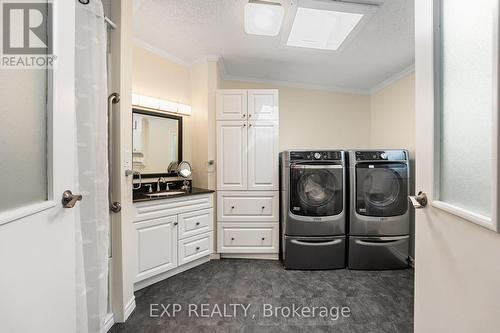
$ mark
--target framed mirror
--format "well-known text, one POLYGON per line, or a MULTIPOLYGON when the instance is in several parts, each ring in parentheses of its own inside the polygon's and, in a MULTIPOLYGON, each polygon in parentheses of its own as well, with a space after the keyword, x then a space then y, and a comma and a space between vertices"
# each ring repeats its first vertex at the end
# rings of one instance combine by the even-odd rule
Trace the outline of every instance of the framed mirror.
MULTIPOLYGON (((132 129, 133 137, 133 170, 141 173, 142 177, 173 177, 178 175, 174 171, 169 173, 169 166, 176 165, 182 160, 182 117, 159 112, 155 112, 134 108, 132 129)), ((133 177, 138 179, 138 176, 133 177)))

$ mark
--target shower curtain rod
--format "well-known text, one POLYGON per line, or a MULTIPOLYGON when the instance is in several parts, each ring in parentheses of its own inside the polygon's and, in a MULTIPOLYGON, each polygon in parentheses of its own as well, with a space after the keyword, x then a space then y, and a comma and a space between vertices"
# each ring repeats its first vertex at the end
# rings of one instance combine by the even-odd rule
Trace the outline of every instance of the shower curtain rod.
MULTIPOLYGON (((106 16, 104 16, 104 20, 111 28, 111 29, 115 30, 117 29, 117 25, 110 19, 106 16)), ((90 2, 90 0, 78 0, 81 4, 88 5, 90 2)))
POLYGON ((116 30, 117 28, 116 24, 112 21, 106 16, 104 16, 104 21, 112 28, 110 29, 116 30))

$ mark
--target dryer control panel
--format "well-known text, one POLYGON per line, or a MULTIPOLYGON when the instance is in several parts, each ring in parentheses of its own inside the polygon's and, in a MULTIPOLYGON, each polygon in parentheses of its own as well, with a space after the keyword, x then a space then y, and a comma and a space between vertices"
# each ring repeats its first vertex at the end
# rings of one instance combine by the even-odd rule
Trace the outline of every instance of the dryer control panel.
POLYGON ((356 161, 403 161, 407 160, 406 151, 356 151, 356 161))
POLYGON ((290 152, 290 161, 298 161, 302 160, 307 161, 307 160, 314 161, 338 161, 342 160, 342 152, 338 151, 308 151, 304 152, 290 152))

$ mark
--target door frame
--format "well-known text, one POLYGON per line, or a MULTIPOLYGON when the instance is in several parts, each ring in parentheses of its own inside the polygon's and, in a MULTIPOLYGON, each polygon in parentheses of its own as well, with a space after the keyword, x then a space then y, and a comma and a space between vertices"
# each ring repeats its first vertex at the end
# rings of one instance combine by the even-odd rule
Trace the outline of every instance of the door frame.
MULTIPOLYGON (((491 230, 500 233, 499 207, 500 189, 498 182, 500 179, 500 169, 499 158, 500 154, 499 137, 499 111, 498 113, 500 89, 498 77, 499 71, 499 43, 498 39, 500 34, 499 24, 500 10, 498 2, 495 2, 495 7, 493 21, 495 35, 493 39, 493 73, 497 73, 493 78, 492 90, 494 94, 494 98, 492 108, 492 126, 491 147, 492 171, 491 208, 491 217, 484 216, 452 204, 439 200, 439 184, 437 180, 440 178, 440 123, 441 93, 440 89, 441 83, 441 68, 440 64, 441 46, 441 31, 440 27, 442 0, 435 0, 432 5, 432 15, 429 16, 432 21, 432 43, 427 46, 427 51, 432 54, 433 78, 422 78, 430 83, 432 79, 432 85, 427 93, 432 93, 434 115, 432 122, 434 130, 427 134, 430 136, 433 143, 434 151, 431 157, 433 166, 431 178, 433 183, 427 187, 430 204, 434 207, 491 230)), ((419 33, 418 28, 416 33, 419 33)))

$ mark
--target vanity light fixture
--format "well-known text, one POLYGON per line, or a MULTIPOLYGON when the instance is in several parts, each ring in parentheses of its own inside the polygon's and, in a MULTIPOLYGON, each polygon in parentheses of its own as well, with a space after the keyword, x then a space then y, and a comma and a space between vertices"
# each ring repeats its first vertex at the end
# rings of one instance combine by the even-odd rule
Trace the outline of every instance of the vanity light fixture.
POLYGON ((136 94, 133 94, 132 99, 132 104, 135 106, 162 111, 170 112, 173 113, 177 113, 185 115, 191 115, 192 111, 192 107, 189 105, 175 102, 167 100, 160 99, 148 96, 136 94))
POLYGON ((304 0, 298 0, 298 4, 286 45, 294 47, 308 48, 335 51, 339 49, 349 36, 353 37, 353 32, 361 27, 361 23, 366 22, 369 17, 377 10, 378 5, 372 4, 367 4, 338 1, 304 0))
POLYGON ((250 0, 245 6, 245 31, 247 34, 267 36, 278 36, 282 23, 284 15, 284 8, 280 3, 257 0, 250 0))

